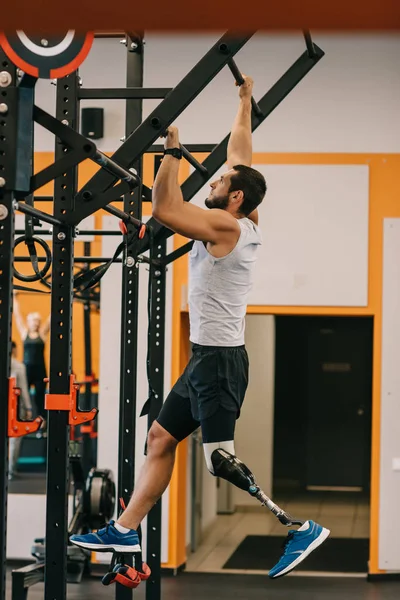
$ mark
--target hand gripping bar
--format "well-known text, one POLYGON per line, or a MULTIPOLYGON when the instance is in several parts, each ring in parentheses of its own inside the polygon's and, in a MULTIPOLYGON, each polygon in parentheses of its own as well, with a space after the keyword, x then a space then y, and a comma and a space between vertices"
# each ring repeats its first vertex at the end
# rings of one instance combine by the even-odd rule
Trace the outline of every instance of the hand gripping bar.
MULTIPOLYGON (((244 82, 243 77, 236 63, 232 58, 228 62, 228 66, 232 73, 238 85, 241 86, 244 82)), ((252 95, 251 102, 253 111, 258 118, 265 118, 259 106, 252 95)))

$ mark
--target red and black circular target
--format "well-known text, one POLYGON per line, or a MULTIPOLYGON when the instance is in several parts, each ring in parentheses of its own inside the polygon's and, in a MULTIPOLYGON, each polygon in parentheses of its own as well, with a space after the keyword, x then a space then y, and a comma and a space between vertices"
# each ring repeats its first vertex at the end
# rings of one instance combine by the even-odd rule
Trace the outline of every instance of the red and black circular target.
POLYGON ((56 79, 64 77, 72 73, 80 66, 87 56, 91 48, 94 37, 94 32, 83 34, 70 29, 65 33, 58 35, 29 35, 22 31, 11 33, 0 32, 0 45, 9 59, 22 71, 37 78, 56 79))

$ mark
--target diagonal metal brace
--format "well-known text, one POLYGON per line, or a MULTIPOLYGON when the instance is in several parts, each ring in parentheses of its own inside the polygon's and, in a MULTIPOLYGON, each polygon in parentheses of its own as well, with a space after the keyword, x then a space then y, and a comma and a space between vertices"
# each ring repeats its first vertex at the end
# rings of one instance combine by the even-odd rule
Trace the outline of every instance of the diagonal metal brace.
MULTIPOLYGON (((131 167, 175 120, 213 79, 236 53, 244 46, 254 33, 247 34, 240 37, 229 31, 217 41, 217 42, 170 93, 127 139, 111 158, 121 166, 127 168, 131 167)), ((116 178, 111 174, 100 171, 82 188, 75 198, 76 202, 74 212, 66 215, 66 223, 77 224, 84 218, 102 208, 105 203, 102 197, 102 193, 109 189, 116 182, 116 178), (92 200, 85 200, 87 191, 92 193, 92 200)))
MULTIPOLYGON (((260 118, 252 112, 252 131, 254 131, 275 109, 307 74, 319 61, 324 55, 324 51, 314 44, 314 53, 311 57, 308 51, 304 52, 297 60, 258 102, 258 104, 264 117, 260 118)), ((227 150, 230 134, 228 134, 225 138, 209 155, 202 164, 207 170, 210 177, 226 162, 227 156, 227 150)), ((186 180, 181 187, 183 195, 185 201, 190 201, 203 186, 205 182, 204 176, 200 172, 195 170, 186 180)), ((174 232, 161 225, 152 217, 147 224, 153 228, 154 238, 154 243, 158 243, 174 234, 174 232)), ((139 253, 145 252, 149 246, 149 242, 146 236, 139 247, 139 253)))

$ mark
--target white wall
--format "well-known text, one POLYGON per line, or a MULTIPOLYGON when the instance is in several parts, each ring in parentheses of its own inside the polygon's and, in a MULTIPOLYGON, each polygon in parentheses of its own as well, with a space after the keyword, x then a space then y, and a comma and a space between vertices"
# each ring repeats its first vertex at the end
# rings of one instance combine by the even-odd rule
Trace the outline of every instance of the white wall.
MULTIPOLYGON (((254 134, 254 150, 273 152, 400 152, 400 121, 397 116, 400 102, 400 78, 397 58, 400 53, 400 35, 358 34, 329 35, 313 32, 314 40, 327 54, 254 134)), ((226 67, 177 121, 181 129, 183 143, 218 143, 228 132, 237 107, 237 89, 233 86, 231 72, 226 67)), ((149 34, 145 40, 145 86, 175 86, 220 36, 216 35, 163 35, 149 34)), ((267 91, 304 50, 304 44, 301 34, 269 34, 261 33, 254 36, 237 55, 237 62, 242 71, 252 75, 255 80, 254 94, 257 99, 267 91)), ((84 87, 108 87, 125 85, 125 48, 116 40, 97 39, 81 70, 84 87)), ((110 151, 119 146, 119 139, 124 133, 124 101, 106 101, 105 106, 105 137, 99 144, 103 150, 110 151)), ((37 103, 44 108, 52 110, 55 88, 48 82, 40 82, 37 89, 37 103)), ((54 140, 38 127, 36 139, 36 150, 53 150, 54 140)), ((158 101, 146 101, 144 108, 145 117, 157 105, 158 101)), ((81 105, 100 106, 101 102, 90 101, 81 105)))
MULTIPOLYGON (((45 537, 46 523, 46 496, 43 494, 8 494, 7 521, 7 549, 6 554, 8 560, 33 560, 31 552, 32 547, 36 538, 45 537)), ((68 519, 72 518, 73 502, 73 496, 68 496, 68 519)))
MULTIPOLYGON (((115 39, 96 39, 90 53, 80 69, 80 74, 85 88, 98 87, 126 87, 126 48, 115 39)), ((104 137, 101 141, 100 147, 105 150, 114 150, 121 144, 120 139, 125 133, 125 102, 120 100, 109 100, 105 103, 97 100, 81 101, 81 107, 105 107, 105 122, 104 137)), ((35 98, 36 104, 51 114, 55 114, 56 88, 49 80, 39 80, 36 87, 36 94, 35 98)), ((54 136, 39 126, 35 124, 35 151, 54 151, 54 136)))
POLYGON ((399 367, 400 345, 400 263, 399 259, 400 251, 400 219, 385 219, 383 227, 384 235, 383 280, 382 361, 381 400, 381 429, 380 433, 382 442, 380 461, 380 478, 379 559, 379 568, 383 570, 393 570, 400 571, 400 543, 399 526, 395 516, 398 509, 400 493, 400 424, 399 415, 400 393, 400 372, 399 367))

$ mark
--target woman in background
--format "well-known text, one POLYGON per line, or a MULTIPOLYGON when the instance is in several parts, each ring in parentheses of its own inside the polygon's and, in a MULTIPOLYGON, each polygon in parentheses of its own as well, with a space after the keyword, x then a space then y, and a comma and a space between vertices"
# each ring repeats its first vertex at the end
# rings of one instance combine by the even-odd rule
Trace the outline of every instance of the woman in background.
POLYGON ((28 314, 25 323, 21 314, 16 292, 14 294, 14 313, 17 325, 24 347, 24 356, 23 361, 26 368, 27 379, 29 388, 35 387, 35 400, 37 415, 46 418, 46 412, 44 407, 45 399, 46 384, 44 380, 47 376, 44 355, 45 345, 50 328, 50 315, 43 326, 41 316, 38 312, 33 312, 28 314))

